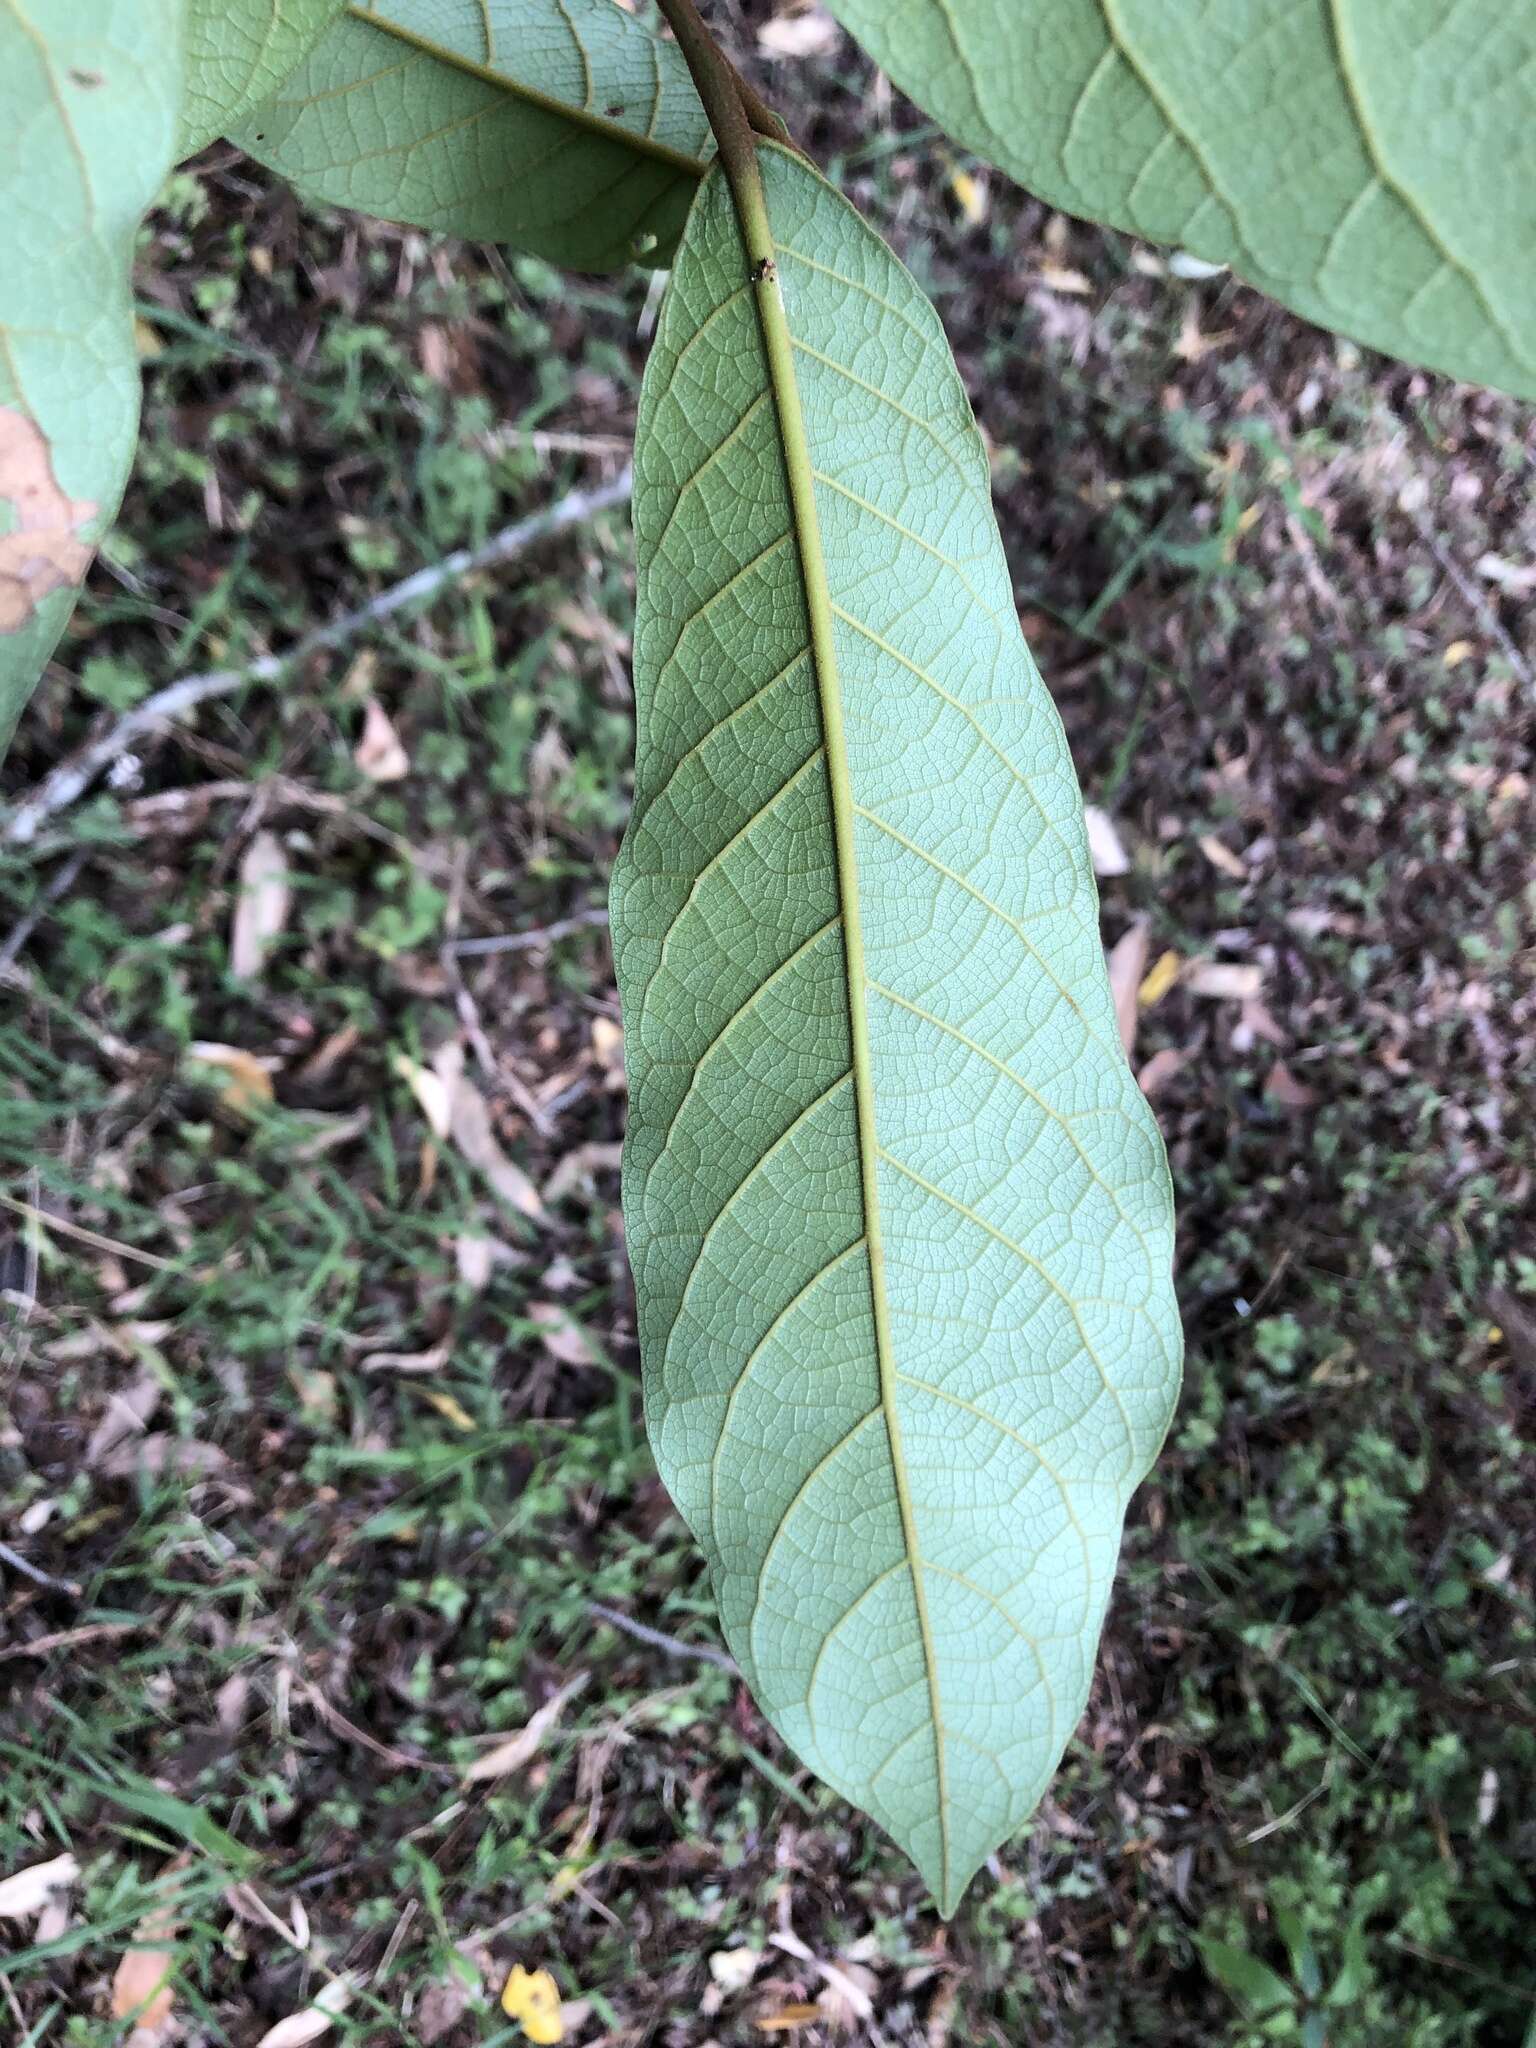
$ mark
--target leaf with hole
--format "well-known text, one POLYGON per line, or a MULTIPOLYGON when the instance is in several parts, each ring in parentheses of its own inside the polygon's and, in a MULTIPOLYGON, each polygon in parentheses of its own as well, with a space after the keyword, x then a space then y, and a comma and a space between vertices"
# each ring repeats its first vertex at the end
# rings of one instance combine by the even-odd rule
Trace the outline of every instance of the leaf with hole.
POLYGON ((340 12, 344 0, 187 0, 185 74, 179 154, 196 152, 278 89, 340 12))
POLYGON ((181 0, 108 0, 84 9, 77 0, 30 0, 0 15, 0 132, 5 138, 0 188, 0 564, 0 750, 65 624, 92 554, 116 508, 132 457, 140 401, 128 274, 137 226, 174 157, 181 86, 181 0))
POLYGON ((624 1189, 652 1439, 663 1477, 708 1555, 726 1636, 765 1711, 798 1755, 904 1844, 948 1912, 978 1865, 1033 1809, 1083 1708, 1126 1505, 1166 1430, 1179 1374, 1168 1175, 1156 1129, 1126 1067, 1105 975, 1082 811, 1062 728, 1021 637, 990 501, 988 464, 936 315, 888 248, 801 158, 763 144, 769 247, 748 254, 722 171, 705 178, 680 250, 643 388, 636 453, 638 751, 634 816, 613 882, 613 925, 632 1094, 624 1189))
POLYGON ((1220 6, 1128 0, 828 0, 895 82, 969 147, 989 156, 1049 204, 1182 248, 1236 272, 1307 318, 1449 374, 1536 397, 1536 8, 1485 0, 1223 0, 1220 6))
POLYGON ((579 270, 602 271, 636 260, 668 261, 711 147, 707 123, 677 48, 612 0, 484 0, 480 6, 452 5, 446 0, 379 0, 377 7, 352 4, 278 93, 232 129, 232 138, 310 197, 473 238, 506 242, 579 270))

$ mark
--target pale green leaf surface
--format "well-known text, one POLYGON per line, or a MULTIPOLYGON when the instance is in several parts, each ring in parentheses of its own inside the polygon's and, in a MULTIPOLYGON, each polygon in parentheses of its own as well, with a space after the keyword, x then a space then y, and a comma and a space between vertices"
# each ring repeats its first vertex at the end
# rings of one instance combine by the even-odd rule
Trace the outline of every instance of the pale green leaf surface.
POLYGON ((608 0, 382 0, 376 8, 350 4, 296 75, 231 132, 234 140, 313 198, 472 238, 507 242, 573 268, 599 270, 670 257, 711 144, 706 121, 677 46, 608 0))
POLYGON ((1224 263, 1296 311, 1374 346, 1462 377, 1536 397, 1536 5, 1529 0, 829 0, 834 10, 898 84, 967 145, 989 156, 1049 203, 1224 263))
POLYGON ((138 223, 173 160, 181 86, 181 3, 171 0, 0 0, 0 748, 8 740, 20 710, 63 629, 90 554, 115 511, 132 457, 140 397, 128 275, 138 223))
POLYGON ((279 88, 339 13, 343 0, 186 0, 186 65, 179 154, 196 152, 279 88))
POLYGON ((983 1858, 1028 1817, 1082 1711, 1127 1501, 1162 1440, 1179 1378, 1168 1175, 1156 1128, 1123 1060, 1105 975, 1079 797, 1059 719, 1022 640, 990 501, 988 464, 936 315, 889 250, 803 160, 761 147, 779 279, 753 288, 722 174, 705 179, 680 250, 643 389, 636 448, 636 811, 614 878, 613 923, 631 1090, 624 1210, 638 1296, 649 1427, 662 1475, 709 1557, 726 1636, 770 1718, 798 1754, 903 1843, 948 1911, 983 1858), (781 404, 803 414, 825 575, 818 578, 788 494, 781 404), (755 294, 781 289, 793 346, 789 397, 766 360, 755 294))

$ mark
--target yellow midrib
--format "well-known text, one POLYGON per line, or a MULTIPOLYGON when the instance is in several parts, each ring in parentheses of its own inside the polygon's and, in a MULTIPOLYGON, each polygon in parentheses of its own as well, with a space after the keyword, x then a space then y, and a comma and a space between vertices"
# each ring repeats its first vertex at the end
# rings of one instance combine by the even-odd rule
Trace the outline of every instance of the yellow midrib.
MULTIPOLYGON (((765 203, 761 220, 738 218, 755 296, 779 426, 823 729, 844 940, 856 1120, 880 1395, 923 1652, 933 1731, 942 1867, 942 1895, 947 1904, 951 1888, 945 1739, 935 1655, 896 1400, 896 1367, 890 1330, 878 1185, 878 1141, 867 1007, 867 985, 854 832, 854 811, 832 606, 815 497, 814 471, 794 365, 794 346, 777 273, 776 250, 765 203)), ((791 154, 771 142, 758 143, 759 156, 791 154)))
POLYGON ((365 0, 347 0, 346 15, 466 75, 609 140, 620 141, 638 153, 698 176, 707 168, 708 159, 695 157, 603 115, 543 92, 514 75, 475 60, 409 28, 367 4, 365 0))

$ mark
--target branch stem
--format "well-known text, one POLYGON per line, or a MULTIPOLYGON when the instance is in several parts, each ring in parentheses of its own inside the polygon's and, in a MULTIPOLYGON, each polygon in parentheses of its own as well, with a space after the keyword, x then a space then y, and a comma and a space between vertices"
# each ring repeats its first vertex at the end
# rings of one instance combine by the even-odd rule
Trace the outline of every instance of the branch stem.
MULTIPOLYGON (((757 161, 753 113, 761 110, 771 124, 772 117, 741 79, 718 46, 693 0, 658 0, 686 62, 715 137, 720 165, 728 182, 750 257, 760 260, 753 241, 760 242, 764 253, 770 245, 765 198, 757 161)), ((783 140, 782 130, 774 125, 767 130, 775 140, 783 140)))

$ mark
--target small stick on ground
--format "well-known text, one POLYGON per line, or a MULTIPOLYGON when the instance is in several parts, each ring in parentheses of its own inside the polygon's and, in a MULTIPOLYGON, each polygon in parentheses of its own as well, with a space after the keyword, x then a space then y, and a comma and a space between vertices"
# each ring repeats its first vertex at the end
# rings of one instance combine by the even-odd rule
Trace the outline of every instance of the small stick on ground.
POLYGON ((607 909, 595 907, 547 925, 520 932, 450 940, 444 948, 445 952, 464 957, 486 956, 526 950, 550 943, 583 929, 606 926, 610 920, 607 909))
POLYGON ((690 1644, 639 1622, 621 1611, 601 1602, 588 1602, 588 1611, 642 1642, 677 1657, 711 1663, 736 1676, 740 1676, 739 1667, 730 1656, 709 1646, 690 1644))
POLYGON ((120 718, 108 732, 56 767, 28 798, 21 800, 0 828, 0 843, 29 845, 45 822, 74 802, 137 741, 208 701, 254 684, 275 682, 311 655, 345 645, 367 628, 408 607, 434 598, 443 588, 475 572, 503 564, 540 541, 629 501, 633 475, 627 467, 619 477, 593 490, 575 490, 552 506, 509 526, 479 547, 462 549, 400 581, 355 610, 305 635, 282 653, 264 655, 241 667, 186 677, 157 692, 120 718))

